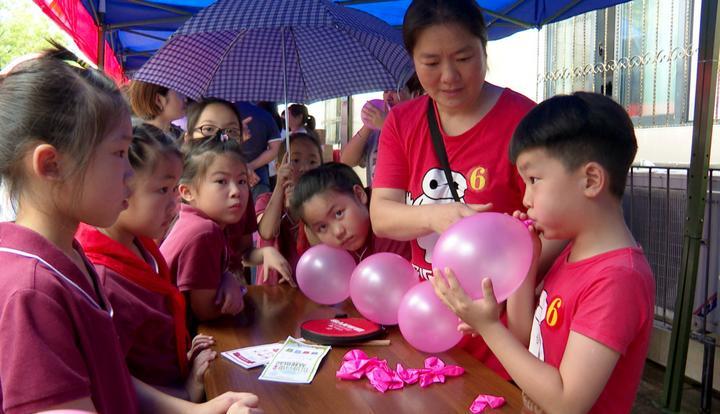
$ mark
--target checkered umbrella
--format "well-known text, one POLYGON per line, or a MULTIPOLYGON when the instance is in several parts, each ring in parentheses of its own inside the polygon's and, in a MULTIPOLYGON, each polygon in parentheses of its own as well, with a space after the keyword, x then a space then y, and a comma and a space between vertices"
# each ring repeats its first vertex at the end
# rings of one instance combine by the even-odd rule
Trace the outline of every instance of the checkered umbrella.
POLYGON ((398 88, 412 73, 412 62, 404 49, 399 31, 371 15, 324 0, 220 0, 189 19, 135 75, 136 79, 168 87, 192 98, 215 97, 232 101, 245 100, 251 101, 262 100, 301 102, 306 103, 364 92, 398 88))

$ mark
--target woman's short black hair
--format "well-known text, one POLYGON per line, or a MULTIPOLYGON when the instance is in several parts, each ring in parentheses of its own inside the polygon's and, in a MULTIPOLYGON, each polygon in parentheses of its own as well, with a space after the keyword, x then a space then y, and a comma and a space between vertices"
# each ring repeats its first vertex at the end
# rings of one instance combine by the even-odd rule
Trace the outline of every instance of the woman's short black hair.
POLYGON ((574 170, 588 162, 597 162, 609 173, 609 186, 610 192, 619 198, 623 196, 627 174, 637 152, 637 144, 632 121, 623 107, 610 98, 600 94, 585 92, 576 92, 571 95, 557 95, 541 103, 530 111, 517 126, 509 147, 509 158, 514 164, 522 152, 534 149, 543 149, 550 155, 560 160, 568 170, 574 170))
POLYGON ((354 188, 358 185, 363 188, 362 181, 352 168, 342 163, 330 162, 308 171, 303 174, 300 178, 294 189, 291 206, 291 211, 298 217, 303 218, 302 205, 316 195, 331 191, 342 194, 351 195, 355 195, 354 188))
POLYGON ((484 50, 486 50, 488 37, 482 10, 475 0, 413 0, 406 11, 403 22, 402 34, 406 50, 412 56, 416 43, 421 32, 431 26, 446 24, 458 24, 474 36, 480 39, 484 50))

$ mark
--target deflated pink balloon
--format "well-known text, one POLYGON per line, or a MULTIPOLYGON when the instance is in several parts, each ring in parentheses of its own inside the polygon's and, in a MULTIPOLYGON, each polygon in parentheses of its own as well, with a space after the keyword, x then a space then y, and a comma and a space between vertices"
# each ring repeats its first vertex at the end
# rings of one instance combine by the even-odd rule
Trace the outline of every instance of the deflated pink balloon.
POLYGON ((398 310, 402 299, 406 292, 419 282, 417 273, 406 259, 396 254, 384 252, 371 255, 358 264, 353 273, 350 282, 350 295, 353 303, 362 316, 374 322, 384 325, 394 325, 398 323, 398 310))
POLYGON ((506 214, 488 212, 476 214, 458 221, 442 233, 433 250, 433 267, 444 271, 447 267, 452 269, 463 288, 474 299, 483 298, 482 279, 488 277, 492 279, 494 291, 498 302, 505 300, 520 286, 526 276, 532 262, 533 244, 526 226, 519 220, 506 214))
POLYGON ((306 296, 317 303, 330 305, 341 302, 348 298, 350 278, 355 267, 355 262, 351 255, 345 250, 324 245, 317 245, 309 249, 303 254, 298 262, 296 269, 297 282, 300 289, 306 296))
POLYGON ((421 282, 406 293, 401 302, 398 314, 398 320, 400 331, 407 342, 416 349, 430 353, 444 352, 457 344, 463 335, 457 330, 459 321, 456 315, 446 306, 440 300, 436 295, 431 282, 421 282))

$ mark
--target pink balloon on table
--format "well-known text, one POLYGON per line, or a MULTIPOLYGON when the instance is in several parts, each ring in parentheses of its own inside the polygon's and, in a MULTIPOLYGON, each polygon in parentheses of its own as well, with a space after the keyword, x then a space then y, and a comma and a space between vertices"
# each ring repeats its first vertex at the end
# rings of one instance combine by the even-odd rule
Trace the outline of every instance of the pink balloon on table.
POLYGON ((297 282, 300 289, 306 296, 317 303, 330 305, 344 301, 349 295, 350 278, 356 265, 352 256, 345 250, 321 244, 310 248, 301 256, 296 267, 297 282))
POLYGON ((417 273, 409 262, 402 257, 394 253, 383 252, 372 255, 360 262, 353 272, 350 282, 350 296, 354 305, 361 315, 374 322, 384 325, 394 325, 398 323, 398 310, 402 299, 406 292, 415 285, 419 283, 417 273))
POLYGON ((400 331, 407 342, 416 349, 430 353, 444 352, 457 344, 461 339, 462 333, 457 330, 459 319, 436 295, 431 282, 422 282, 409 290, 402 299, 398 313, 398 320, 400 331))
POLYGON ((441 234, 433 250, 433 268, 444 270, 449 267, 455 274, 461 285, 471 298, 478 299, 483 297, 482 278, 491 277, 496 298, 500 302, 506 299, 519 287, 525 278, 532 262, 533 243, 525 224, 512 216, 493 212, 476 214, 458 221, 441 234))
MULTIPOLYGON (((385 104, 384 100, 380 99, 374 99, 366 102, 364 107, 371 105, 385 113, 385 104)), ((361 119, 364 125, 369 128, 375 130, 379 130, 370 123, 368 119, 364 116, 361 111, 361 119)))

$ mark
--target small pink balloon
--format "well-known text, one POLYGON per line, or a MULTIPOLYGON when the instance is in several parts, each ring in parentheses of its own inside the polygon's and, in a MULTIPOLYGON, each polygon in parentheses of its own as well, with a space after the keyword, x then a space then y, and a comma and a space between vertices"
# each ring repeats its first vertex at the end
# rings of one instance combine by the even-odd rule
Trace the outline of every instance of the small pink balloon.
POLYGON ((430 353, 444 352, 457 344, 463 335, 457 329, 460 319, 436 296, 431 282, 422 282, 409 290, 402 299, 398 313, 398 320, 400 331, 407 342, 416 349, 430 353))
MULTIPOLYGON (((386 111, 385 106, 385 104, 384 100, 380 99, 374 99, 366 102, 365 106, 371 105, 384 112, 386 111)), ((374 130, 378 129, 374 126, 370 124, 369 120, 365 118, 365 117, 361 112, 361 119, 364 125, 369 128, 374 130)))
POLYGON ((360 262, 353 272, 350 282, 350 296, 358 312, 371 321, 384 325, 394 325, 398 323, 398 310, 403 297, 407 291, 419 282, 417 273, 409 262, 397 254, 385 252, 372 255, 360 262))
POLYGON ((296 269, 297 282, 300 289, 306 296, 317 303, 330 305, 341 302, 348 298, 350 279, 356 265, 352 256, 345 250, 321 244, 310 248, 303 254, 298 262, 296 269))
POLYGON ((439 238, 433 250, 433 267, 444 271, 447 267, 453 271, 464 290, 474 299, 483 298, 482 279, 488 276, 492 281, 495 295, 498 302, 504 301, 519 287, 525 278, 531 265, 533 252, 533 243, 526 226, 519 220, 509 215, 492 212, 476 214, 458 221, 446 230, 439 238))

